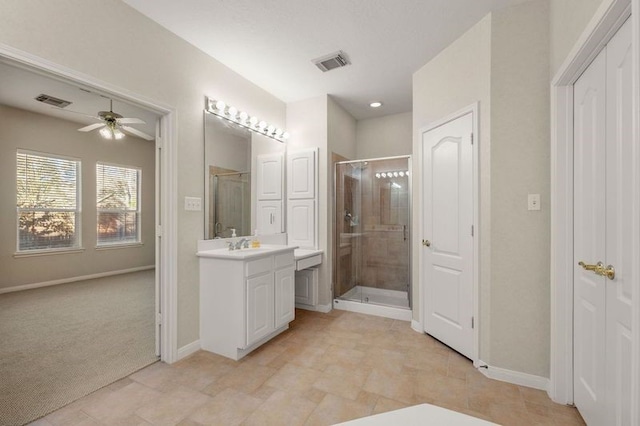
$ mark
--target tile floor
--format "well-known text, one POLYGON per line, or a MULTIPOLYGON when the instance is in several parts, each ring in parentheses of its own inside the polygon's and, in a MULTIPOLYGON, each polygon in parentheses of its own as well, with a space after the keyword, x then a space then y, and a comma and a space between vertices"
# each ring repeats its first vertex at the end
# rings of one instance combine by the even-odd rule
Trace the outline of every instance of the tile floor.
POLYGON ((575 408, 554 404, 544 392, 488 379, 474 369, 469 361, 428 336, 418 334, 405 322, 335 310, 326 314, 298 310, 289 330, 238 362, 201 351, 173 365, 157 363, 73 403, 37 421, 33 425, 223 425, 326 425, 426 402, 452 409, 505 425, 585 425, 575 408))

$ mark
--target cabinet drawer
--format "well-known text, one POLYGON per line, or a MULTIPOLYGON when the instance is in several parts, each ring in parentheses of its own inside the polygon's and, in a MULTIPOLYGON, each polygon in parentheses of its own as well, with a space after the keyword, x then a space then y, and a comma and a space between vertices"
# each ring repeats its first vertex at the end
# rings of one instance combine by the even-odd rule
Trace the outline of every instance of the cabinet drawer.
POLYGON ((269 256, 267 257, 258 259, 246 262, 246 276, 249 277, 259 274, 271 271, 273 267, 273 256, 269 256))
POLYGON ((294 257, 293 250, 289 252, 275 255, 275 268, 277 269, 293 265, 294 263, 294 257))

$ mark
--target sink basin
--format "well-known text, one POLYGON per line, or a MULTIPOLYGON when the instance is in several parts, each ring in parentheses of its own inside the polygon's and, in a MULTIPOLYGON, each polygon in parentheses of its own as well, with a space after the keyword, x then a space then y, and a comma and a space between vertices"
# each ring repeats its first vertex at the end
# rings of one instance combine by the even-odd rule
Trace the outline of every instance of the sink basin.
POLYGON ((230 250, 226 248, 210 250, 206 250, 197 252, 197 256, 201 257, 222 259, 243 260, 251 258, 265 256, 273 254, 286 252, 289 251, 293 251, 296 247, 292 246, 272 245, 263 245, 258 248, 245 248, 238 250, 230 250))

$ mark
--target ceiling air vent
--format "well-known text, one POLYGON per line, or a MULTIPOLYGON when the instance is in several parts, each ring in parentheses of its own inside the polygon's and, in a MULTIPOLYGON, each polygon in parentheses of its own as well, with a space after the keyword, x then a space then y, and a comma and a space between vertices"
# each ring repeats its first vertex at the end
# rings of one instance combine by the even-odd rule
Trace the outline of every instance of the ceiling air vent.
POLYGON ((312 61, 321 71, 326 72, 331 70, 337 68, 343 67, 350 64, 350 63, 343 51, 339 51, 328 55, 327 55, 312 61))
POLYGON ((53 97, 53 96, 48 95, 44 94, 41 94, 35 98, 35 100, 50 105, 60 108, 64 108, 71 104, 72 102, 53 97))

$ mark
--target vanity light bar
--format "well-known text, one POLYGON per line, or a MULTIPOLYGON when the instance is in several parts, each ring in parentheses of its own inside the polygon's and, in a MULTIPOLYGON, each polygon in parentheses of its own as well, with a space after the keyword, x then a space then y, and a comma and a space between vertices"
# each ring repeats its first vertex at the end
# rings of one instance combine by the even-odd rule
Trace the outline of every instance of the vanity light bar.
POLYGON ((375 174, 376 178, 393 178, 409 176, 409 171, 389 171, 387 172, 378 172, 375 174))
POLYGON ((280 142, 284 142, 290 137, 289 133, 262 120, 260 120, 255 116, 249 116, 249 114, 243 111, 239 111, 236 107, 226 105, 226 103, 220 100, 215 100, 206 96, 206 103, 205 107, 206 111, 236 124, 251 131, 264 135, 280 142))

